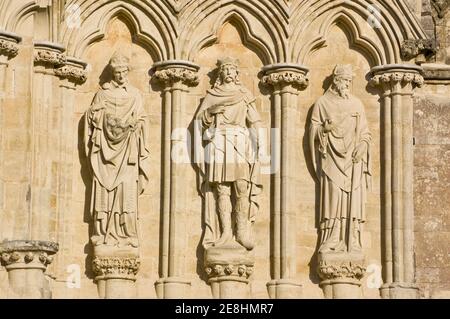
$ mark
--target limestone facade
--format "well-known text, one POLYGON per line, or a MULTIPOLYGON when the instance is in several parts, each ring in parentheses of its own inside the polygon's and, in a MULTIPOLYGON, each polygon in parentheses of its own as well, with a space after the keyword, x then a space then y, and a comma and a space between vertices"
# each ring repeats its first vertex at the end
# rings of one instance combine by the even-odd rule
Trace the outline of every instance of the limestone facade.
MULTIPOLYGON (((0 0, 0 257, 0 298, 450 298, 450 129, 450 5, 448 0, 127 0, 0 0), (322 213, 324 202, 323 187, 313 156, 314 144, 310 140, 314 107, 333 85, 337 66, 351 66, 352 73, 347 86, 364 111, 364 120, 371 137, 364 142, 358 134, 349 134, 352 153, 361 141, 371 183, 363 195, 345 187, 349 205, 357 199, 365 218, 352 219, 352 209, 341 208, 342 241, 325 260, 321 251, 325 226, 322 213), (252 135, 253 116, 233 117, 247 119, 238 126, 222 108, 238 106, 235 111, 253 109, 258 115, 257 163, 261 171, 258 182, 250 183, 254 168, 230 182, 222 192, 205 192, 199 153, 207 146, 197 128, 201 105, 207 105, 215 122, 223 112, 222 122, 239 128, 233 138, 252 135), (111 143, 113 151, 120 134, 137 134, 127 142, 120 165, 130 168, 124 179, 129 186, 96 193, 97 172, 110 163, 99 154, 93 167, 91 146, 86 147, 86 125, 104 134, 100 124, 86 120, 90 110, 119 110, 139 96, 147 145, 133 123, 115 117, 120 133, 95 144, 111 143), (214 99, 217 77, 224 79, 222 61, 234 62, 240 80, 214 99), (122 228, 129 234, 129 224, 136 226, 137 237, 125 235, 130 244, 98 245, 90 239, 99 233, 106 237, 122 228), (258 212, 239 227, 236 217, 253 204, 252 185, 258 185, 258 212), (120 210, 92 209, 92 202, 107 193, 107 198, 120 198, 120 210), (210 226, 204 214, 213 214, 218 239, 224 233, 228 235, 219 245, 205 246, 210 226), (355 221, 362 254, 351 255, 349 242, 355 221), (112 57, 120 51, 127 63, 118 80, 112 57), (227 211, 231 217, 231 228, 225 232, 220 213, 227 211), (93 104, 95 94, 110 90, 112 97, 93 104), (149 180, 142 193, 137 182, 144 171, 149 180), (96 227, 100 214, 108 226, 100 231, 96 227), (131 219, 125 206, 135 208, 131 219), (251 236, 242 238, 242 226, 251 236), (148 157, 140 157, 148 148, 148 157), (344 254, 334 253, 343 247, 344 254)), ((341 134, 325 119, 317 125, 326 134, 341 134)), ((356 166, 350 155, 347 169, 354 177, 356 166)), ((226 175, 232 169, 228 165, 220 173, 226 175)), ((330 102, 331 109, 342 102, 330 102)), ((329 144, 321 147, 324 155, 329 144)))

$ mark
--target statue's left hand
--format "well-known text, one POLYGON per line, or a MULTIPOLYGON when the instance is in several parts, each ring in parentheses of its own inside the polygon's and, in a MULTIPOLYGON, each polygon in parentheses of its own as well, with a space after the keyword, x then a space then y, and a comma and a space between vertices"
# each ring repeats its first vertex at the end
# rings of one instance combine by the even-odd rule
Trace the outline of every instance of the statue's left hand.
POLYGON ((137 129, 138 125, 138 121, 136 120, 131 120, 128 122, 128 126, 129 130, 134 131, 137 129))
POLYGON ((355 149, 353 152, 352 156, 354 164, 355 163, 357 163, 361 161, 365 155, 367 151, 367 143, 365 142, 361 142, 355 149))
POLYGON ((212 115, 215 115, 220 114, 225 112, 225 105, 220 104, 216 104, 208 108, 208 112, 212 115))

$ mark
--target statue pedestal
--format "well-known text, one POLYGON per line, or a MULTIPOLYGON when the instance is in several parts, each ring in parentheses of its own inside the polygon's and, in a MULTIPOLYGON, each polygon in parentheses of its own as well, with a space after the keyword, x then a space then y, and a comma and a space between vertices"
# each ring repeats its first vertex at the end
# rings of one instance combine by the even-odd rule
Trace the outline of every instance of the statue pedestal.
POLYGON ((383 299, 419 299, 419 289, 416 285, 412 284, 404 283, 391 283, 389 284, 384 284, 380 289, 380 294, 383 299))
POLYGON ((2 263, 8 272, 9 284, 8 298, 47 299, 51 298, 51 293, 48 282, 44 274, 48 265, 53 261, 53 255, 57 253, 58 249, 58 244, 51 242, 30 240, 4 241, 0 246, 2 263))
POLYGON ((182 299, 189 295, 189 291, 191 286, 191 282, 185 279, 176 277, 170 277, 166 278, 162 278, 155 282, 155 288, 158 299, 182 299))
POLYGON ((129 247, 121 247, 101 245, 101 246, 94 246, 94 252, 93 269, 96 276, 95 279, 98 289, 99 297, 107 299, 130 298, 135 298, 137 294, 135 285, 136 277, 140 264, 139 255, 139 251, 137 248, 129 247))
POLYGON ((212 294, 215 299, 245 299, 250 297, 249 278, 253 272, 254 264, 254 257, 252 252, 247 250, 235 242, 221 246, 207 248, 205 254, 205 269, 209 277, 209 282, 211 286, 212 294))
POLYGON ((276 280, 273 280, 267 283, 267 288, 270 299, 297 299, 301 298, 302 294, 302 285, 293 280, 289 279, 280 279, 276 280))
POLYGON ((362 297, 361 282, 366 270, 365 263, 365 257, 363 253, 341 252, 328 252, 326 253, 319 253, 319 262, 318 273, 322 280, 320 285, 323 290, 325 298, 330 299, 358 299, 362 297))

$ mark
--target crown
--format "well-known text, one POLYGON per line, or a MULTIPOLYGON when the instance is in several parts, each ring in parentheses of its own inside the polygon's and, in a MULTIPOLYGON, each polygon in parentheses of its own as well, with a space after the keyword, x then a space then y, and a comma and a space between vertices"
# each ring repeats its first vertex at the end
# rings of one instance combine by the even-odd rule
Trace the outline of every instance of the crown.
POLYGON ((120 51, 116 51, 111 58, 110 63, 111 67, 114 69, 122 67, 128 67, 129 65, 130 59, 120 51))
POLYGON ((341 64, 337 64, 333 72, 334 76, 343 76, 354 77, 353 69, 352 65, 348 64, 345 65, 341 64))
POLYGON ((237 67, 238 67, 240 63, 239 60, 231 57, 224 57, 226 58, 219 59, 217 64, 219 68, 225 65, 233 65, 237 67))

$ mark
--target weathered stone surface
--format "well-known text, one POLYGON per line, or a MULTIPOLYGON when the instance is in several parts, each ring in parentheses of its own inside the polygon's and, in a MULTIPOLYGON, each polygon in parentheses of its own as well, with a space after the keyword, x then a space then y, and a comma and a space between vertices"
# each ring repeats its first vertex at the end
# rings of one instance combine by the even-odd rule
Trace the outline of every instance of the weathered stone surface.
POLYGON ((422 295, 428 298, 447 298, 450 285, 448 273, 448 266, 450 262, 450 253, 449 248, 450 200, 447 195, 450 184, 450 169, 449 165, 450 145, 448 126, 450 125, 450 99, 447 94, 430 94, 420 94, 415 99, 415 110, 414 114, 415 126, 414 134, 416 139, 415 156, 415 210, 416 214, 415 227, 416 274, 418 283, 423 290, 422 295))
MULTIPOLYGON (((0 240, 3 244, 3 265, 0 271, 0 297, 35 298, 187 298, 233 297, 238 298, 310 298, 347 297, 380 298, 414 297, 431 298, 449 298, 450 194, 450 18, 448 0, 349 1, 309 0, 296 1, 286 0, 208 0, 114 1, 75 0, 51 1, 0 1, 0 240), (353 64, 354 77, 349 90, 362 101, 372 138, 370 146, 371 186, 365 195, 365 214, 358 229, 365 258, 340 257, 328 265, 317 253, 323 243, 321 209, 323 195, 315 173, 308 137, 313 105, 331 86, 333 69, 338 64, 353 64), (203 249, 204 236, 209 230, 205 218, 205 190, 200 187, 201 165, 195 161, 195 147, 205 147, 205 141, 195 141, 194 123, 201 105, 217 81, 217 61, 227 57, 239 60, 240 88, 245 88, 244 101, 232 98, 224 104, 249 104, 260 116, 266 139, 260 146, 261 178, 253 184, 264 188, 258 197, 259 213, 246 215, 246 203, 252 199, 242 181, 220 193, 227 201, 212 197, 211 203, 232 204, 225 219, 215 218, 213 227, 220 239, 229 216, 231 234, 223 240, 232 246, 230 250, 203 249), (138 158, 143 146, 131 139, 117 167, 139 167, 148 175, 148 185, 142 193, 133 190, 140 172, 126 173, 127 195, 121 189, 109 190, 110 199, 122 199, 115 209, 96 206, 106 193, 94 193, 91 168, 108 164, 101 160, 93 166, 84 146, 85 115, 97 93, 112 82, 108 61, 119 48, 129 59, 128 84, 107 106, 95 103, 100 109, 117 110, 131 86, 141 95, 150 152, 145 164, 138 158), (130 207, 137 213, 130 219, 130 207), (33 243, 52 242, 47 246, 33 243)), ((113 120, 115 132, 133 130, 116 116, 113 120)), ((101 135, 102 122, 89 127, 101 135)), ((114 135, 103 142, 117 146, 114 135)), ((242 128, 250 126, 245 121, 237 125, 242 128)))

